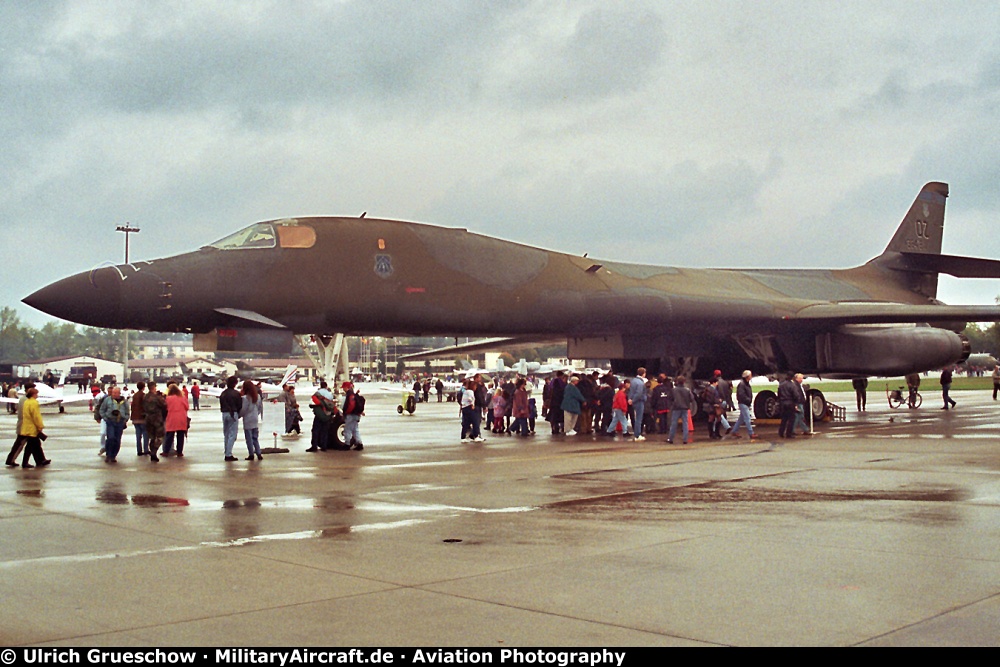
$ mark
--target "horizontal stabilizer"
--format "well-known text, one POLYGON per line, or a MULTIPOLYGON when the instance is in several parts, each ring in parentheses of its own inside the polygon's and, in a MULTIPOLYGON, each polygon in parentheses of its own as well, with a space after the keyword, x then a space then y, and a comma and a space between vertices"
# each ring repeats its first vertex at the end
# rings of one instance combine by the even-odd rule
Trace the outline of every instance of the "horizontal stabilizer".
POLYGON ((902 252, 898 262, 890 265, 893 269, 926 273, 943 273, 960 278, 1000 278, 1000 261, 991 259, 951 255, 938 255, 902 252))

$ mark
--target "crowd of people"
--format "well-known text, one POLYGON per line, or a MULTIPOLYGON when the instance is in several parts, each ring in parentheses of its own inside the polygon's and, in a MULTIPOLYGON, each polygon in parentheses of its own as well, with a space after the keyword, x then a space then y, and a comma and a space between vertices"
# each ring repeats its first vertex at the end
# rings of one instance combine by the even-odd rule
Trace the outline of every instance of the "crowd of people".
MULTIPOLYGON (((735 409, 732 386, 717 370, 714 378, 701 388, 697 398, 684 377, 668 378, 664 373, 647 379, 646 368, 639 368, 635 377, 620 379, 612 373, 568 374, 560 370, 541 386, 542 396, 541 417, 549 424, 551 435, 596 435, 643 441, 649 432, 667 436, 667 442, 673 442, 679 425, 684 444, 690 441, 693 424, 692 414, 700 399, 707 415, 709 436, 714 439, 740 437, 739 430, 742 425, 751 439, 756 439, 751 419, 753 393, 750 387, 751 372, 746 370, 736 393, 741 418, 731 426, 726 417, 727 411, 735 409)), ((535 434, 535 422, 538 415, 536 400, 531 394, 539 388, 528 377, 494 378, 488 385, 478 373, 463 383, 459 391, 462 442, 480 442, 484 440, 481 425, 484 419, 494 434, 526 437, 535 434)))
MULTIPOLYGON (((147 457, 155 464, 162 457, 184 458, 186 437, 191 426, 190 409, 200 410, 201 387, 196 384, 190 390, 176 381, 167 381, 164 393, 158 389, 157 383, 139 381, 132 392, 127 386, 110 385, 107 389, 96 383, 92 387, 91 409, 94 420, 99 424, 100 454, 109 465, 117 463, 126 429, 131 425, 135 436, 137 457, 147 457)), ((245 461, 262 460, 263 456, 259 441, 259 434, 264 402, 259 384, 247 379, 237 390, 238 378, 230 377, 219 397, 222 426, 224 461, 238 461, 233 452, 241 420, 248 454, 245 461)), ((46 438, 38 400, 38 391, 33 382, 25 382, 25 390, 13 411, 17 413, 16 438, 6 461, 6 466, 30 468, 49 464, 40 444, 46 438), (24 460, 18 464, 18 457, 23 449, 24 460)), ((291 423, 296 429, 298 420, 288 421, 287 414, 298 413, 298 405, 294 400, 294 387, 288 384, 285 388, 286 425, 291 423)), ((353 405, 345 407, 345 412, 353 417, 355 449, 362 449, 357 423, 363 411, 356 413, 353 405)), ((16 385, 9 390, 18 395, 16 385)))
MULTIPOLYGON (((744 371, 736 387, 717 370, 708 382, 690 386, 685 376, 671 378, 663 374, 647 378, 646 368, 639 368, 635 377, 620 379, 613 373, 566 373, 560 370, 544 383, 521 375, 485 380, 480 373, 463 381, 455 396, 461 417, 461 442, 484 442, 483 421, 493 434, 526 438, 534 435, 539 412, 534 393, 541 389, 541 417, 548 423, 552 435, 595 435, 641 441, 654 432, 673 444, 679 429, 683 444, 692 442, 693 416, 700 404, 706 418, 709 439, 741 438, 741 428, 754 441, 752 371, 744 371), (739 411, 735 423, 730 424, 728 417, 731 410, 739 411)), ((163 457, 185 457, 185 443, 191 423, 189 410, 200 410, 201 387, 196 383, 190 388, 170 380, 162 393, 155 382, 137 382, 135 392, 127 387, 92 385, 93 418, 100 424, 100 453, 108 464, 116 464, 128 425, 133 426, 137 455, 156 463, 163 457)), ((365 413, 365 399, 350 381, 342 383, 343 401, 339 406, 326 381, 309 398, 313 419, 309 452, 343 449, 363 450, 359 421, 365 413)), ((247 450, 246 461, 263 460, 259 439, 265 401, 258 382, 230 377, 219 397, 224 461, 237 461, 234 451, 241 421, 247 450)), ((5 465, 28 468, 49 465, 41 444, 46 438, 36 387, 32 381, 0 386, 9 399, 8 410, 17 414, 16 437, 5 465)), ((786 438, 811 433, 805 422, 808 400, 801 374, 796 374, 779 383, 777 398, 781 419, 777 437, 786 438)), ((285 437, 300 435, 302 417, 294 386, 288 383, 274 401, 283 405, 285 437)), ((426 402, 433 388, 440 403, 445 398, 442 379, 414 380, 414 399, 426 402)), ((953 369, 945 368, 940 377, 945 410, 957 405, 949 395, 953 369)), ((859 412, 866 409, 867 379, 854 380, 859 412)), ((911 408, 920 384, 919 374, 906 376, 911 408)), ((993 373, 993 398, 1000 394, 1000 366, 993 373)))

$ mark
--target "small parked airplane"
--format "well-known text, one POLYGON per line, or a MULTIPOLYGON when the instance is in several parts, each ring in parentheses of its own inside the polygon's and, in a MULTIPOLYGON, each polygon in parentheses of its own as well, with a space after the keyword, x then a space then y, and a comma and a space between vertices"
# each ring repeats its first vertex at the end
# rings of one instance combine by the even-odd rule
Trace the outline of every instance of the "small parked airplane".
MULTIPOLYGON (((57 405, 60 412, 64 412, 64 405, 74 403, 93 400, 91 393, 78 393, 75 391, 68 394, 64 392, 64 384, 65 376, 62 376, 54 388, 39 382, 35 382, 35 387, 38 391, 37 399, 40 406, 57 405)), ((0 397, 0 402, 15 404, 19 402, 20 398, 0 397)), ((23 386, 18 392, 19 397, 24 395, 24 391, 23 386)))
MULTIPOLYGON (((286 368, 283 376, 278 384, 274 384, 263 382, 259 385, 263 398, 267 399, 281 393, 286 385, 291 384, 295 385, 297 373, 297 365, 289 364, 286 368)), ((203 387, 203 393, 218 398, 224 389, 218 387, 203 387)))

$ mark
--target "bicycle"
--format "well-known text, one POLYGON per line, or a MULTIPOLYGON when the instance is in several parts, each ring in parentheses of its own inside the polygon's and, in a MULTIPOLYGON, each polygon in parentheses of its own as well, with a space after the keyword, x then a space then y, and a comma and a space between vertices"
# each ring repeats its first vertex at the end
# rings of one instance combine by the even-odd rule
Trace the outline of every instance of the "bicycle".
POLYGON ((913 389, 909 391, 908 395, 904 397, 903 390, 903 386, 891 391, 886 384, 887 401, 891 409, 896 409, 905 403, 911 409, 915 409, 920 407, 922 403, 922 397, 919 392, 913 389))

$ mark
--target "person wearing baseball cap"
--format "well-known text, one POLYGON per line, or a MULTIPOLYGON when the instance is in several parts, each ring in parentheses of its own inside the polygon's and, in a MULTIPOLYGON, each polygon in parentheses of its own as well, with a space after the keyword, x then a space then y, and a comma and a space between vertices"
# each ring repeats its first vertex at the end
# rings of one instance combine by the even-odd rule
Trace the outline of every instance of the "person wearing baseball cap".
POLYGON ((348 381, 342 382, 342 388, 345 392, 345 400, 343 406, 343 411, 345 420, 344 429, 344 444, 358 451, 364 449, 359 429, 360 418, 364 415, 365 399, 353 389, 353 384, 348 381))

